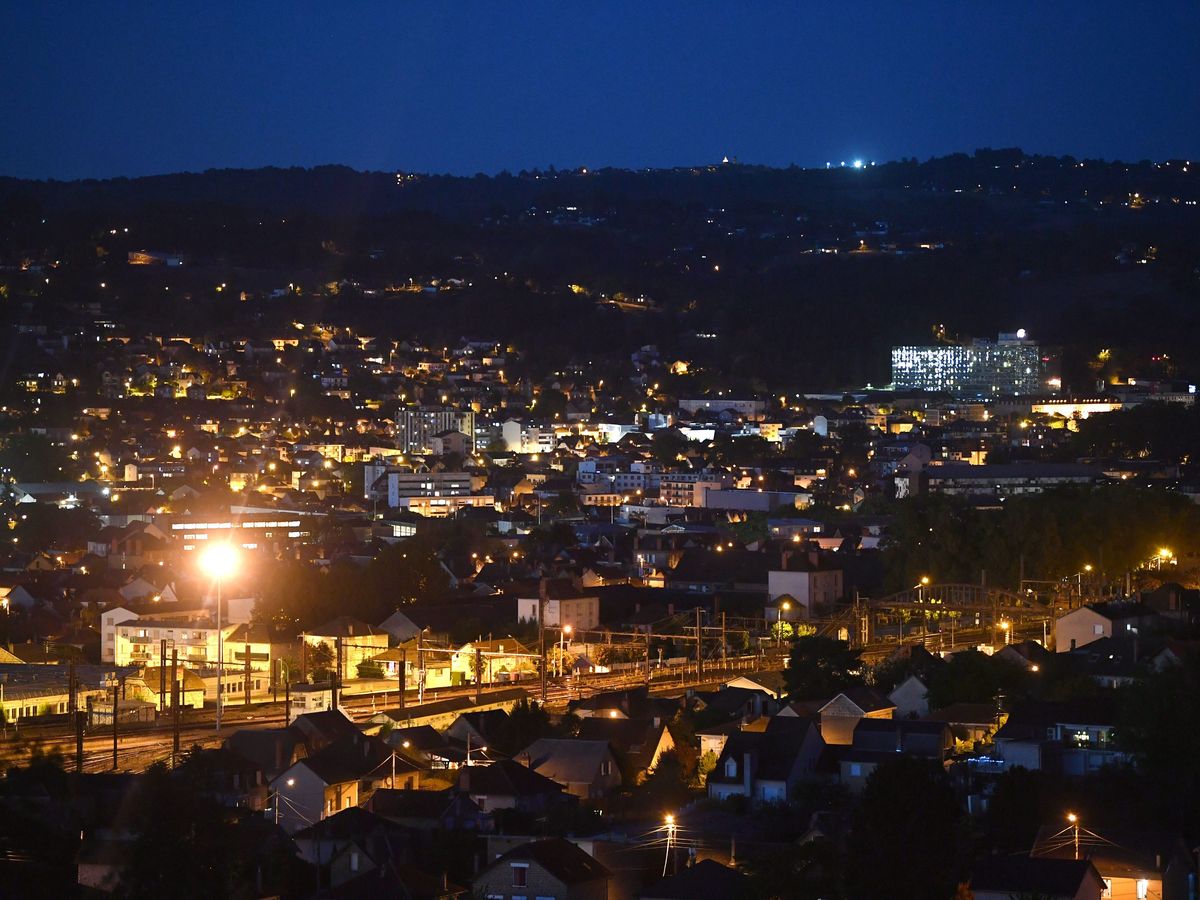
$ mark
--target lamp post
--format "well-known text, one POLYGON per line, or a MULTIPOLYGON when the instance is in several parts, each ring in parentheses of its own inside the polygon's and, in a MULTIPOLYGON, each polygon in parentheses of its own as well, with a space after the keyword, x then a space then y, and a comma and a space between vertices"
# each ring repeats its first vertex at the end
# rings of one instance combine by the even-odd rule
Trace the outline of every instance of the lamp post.
POLYGON ((1004 633, 1005 639, 1005 644, 1007 645, 1011 644, 1011 623, 1007 620, 1003 620, 999 623, 1000 627, 1004 633))
POLYGON ((780 615, 777 616, 777 649, 781 647, 782 633, 785 619, 782 614, 790 611, 791 606, 790 601, 784 600, 780 606, 780 615))
MULTIPOLYGON (((274 825, 279 826, 280 810, 280 803, 283 798, 278 788, 269 795, 268 799, 274 797, 274 825)), ((293 778, 288 778, 285 784, 289 787, 293 786, 295 782, 293 778)))
POLYGON ((670 860, 675 838, 676 828, 675 816, 671 814, 667 814, 664 819, 664 824, 666 831, 666 849, 662 877, 666 877, 668 867, 670 860))
POLYGON ((237 550, 228 542, 214 543, 202 551, 199 560, 200 567, 215 584, 216 592, 217 632, 218 648, 217 657, 217 691, 216 730, 220 731, 223 700, 223 635, 221 622, 222 582, 235 571, 238 561, 237 550))
POLYGON ((1077 861, 1080 857, 1080 846, 1079 842, 1080 834, 1080 828, 1077 815, 1072 812, 1067 814, 1067 819, 1072 827, 1073 833, 1074 857, 1077 861))
POLYGON ((567 639, 573 630, 571 625, 567 624, 562 626, 560 634, 560 652, 558 662, 558 675, 560 679, 565 676, 565 652, 567 644, 567 639))

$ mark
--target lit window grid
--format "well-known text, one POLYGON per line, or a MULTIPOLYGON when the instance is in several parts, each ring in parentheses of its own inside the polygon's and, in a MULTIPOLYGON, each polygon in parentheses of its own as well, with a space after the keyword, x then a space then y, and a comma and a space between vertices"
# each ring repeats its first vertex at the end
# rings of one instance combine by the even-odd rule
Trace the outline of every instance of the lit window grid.
POLYGON ((969 346, 924 347, 918 346, 895 347, 892 351, 892 379, 894 388, 899 391, 923 391, 975 397, 1032 394, 1038 391, 1040 384, 1040 355, 1037 347, 1028 345, 1010 346, 978 342, 969 346))

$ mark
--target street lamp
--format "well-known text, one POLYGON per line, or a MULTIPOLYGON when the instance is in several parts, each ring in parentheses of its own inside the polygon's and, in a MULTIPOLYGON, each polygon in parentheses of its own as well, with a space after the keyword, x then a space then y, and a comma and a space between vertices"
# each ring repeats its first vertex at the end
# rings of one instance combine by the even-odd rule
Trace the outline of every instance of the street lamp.
POLYGON ((777 616, 777 624, 776 628, 777 634, 777 650, 781 645, 782 634, 785 620, 784 616, 791 608, 791 602, 785 599, 780 605, 780 612, 777 616))
POLYGON ((670 860, 671 854, 675 839, 676 829, 675 816, 672 814, 667 814, 664 819, 664 826, 666 830, 666 849, 662 876, 666 877, 668 865, 670 860))
POLYGON ((1080 827, 1077 815, 1070 811, 1067 815, 1067 820, 1070 824, 1073 832, 1074 857, 1077 861, 1080 857, 1079 838, 1080 827))
POLYGON ((560 651, 558 663, 558 675, 561 679, 564 675, 565 663, 565 652, 567 644, 567 639, 573 630, 571 624, 567 624, 562 626, 560 634, 560 651))
POLYGON ((238 552, 229 542, 219 542, 206 547, 201 553, 199 559, 200 567, 216 585, 216 601, 218 641, 216 730, 220 731, 223 699, 223 634, 221 626, 222 585, 224 580, 236 570, 238 563, 238 552))
POLYGON ((1006 620, 1002 620, 999 624, 1005 636, 1005 644, 1007 645, 1011 644, 1011 623, 1006 620))

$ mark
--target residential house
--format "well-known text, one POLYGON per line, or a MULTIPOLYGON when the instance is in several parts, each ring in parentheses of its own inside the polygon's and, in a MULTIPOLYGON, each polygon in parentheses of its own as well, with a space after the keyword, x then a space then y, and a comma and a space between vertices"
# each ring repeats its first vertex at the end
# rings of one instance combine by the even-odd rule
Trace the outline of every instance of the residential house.
POLYGON ((1037 835, 1030 857, 1036 859, 1073 860, 1077 857, 1093 865, 1105 887, 1100 896, 1114 900, 1191 900, 1195 891, 1196 868, 1194 858, 1179 834, 1131 829, 1092 829, 1078 822, 1078 853, 1076 849, 1076 832, 1073 824, 1063 823, 1066 827, 1044 825, 1037 835))
POLYGON ((481 666, 479 681, 483 684, 505 683, 534 677, 538 671, 535 662, 536 654, 510 636, 493 640, 478 640, 462 645, 450 657, 452 683, 471 683, 476 681, 475 667, 477 658, 481 666))
POLYGON ((288 832, 297 831, 304 823, 314 823, 337 812, 357 806, 378 787, 402 785, 411 788, 419 788, 420 770, 379 739, 360 733, 337 740, 295 763, 271 781, 271 790, 278 808, 279 824, 288 832))
POLYGON ((840 753, 838 759, 840 781, 853 796, 861 793, 871 775, 881 763, 900 754, 941 763, 953 748, 954 743, 949 726, 942 722, 860 718, 855 726, 851 746, 840 753))
POLYGON ((1088 604, 1072 611, 1055 620, 1055 649, 1058 653, 1069 652, 1101 638, 1123 634, 1136 634, 1153 625, 1158 616, 1154 610, 1140 603, 1122 602, 1088 604))
MULTIPOLYGON (((882 719, 892 719, 896 708, 894 703, 879 691, 872 687, 859 685, 848 688, 817 708, 821 732, 826 744, 834 745, 852 745, 854 729, 862 718, 882 719)), ((781 711, 780 716, 795 715, 795 711, 789 707, 781 711)))
POLYGON ((549 838, 529 842, 512 849, 495 860, 474 880, 473 887, 475 896, 498 900, 514 900, 531 897, 559 900, 607 900, 611 872, 575 844, 562 838, 549 838))
POLYGON ((359 665, 370 661, 389 647, 389 634, 353 617, 339 616, 308 632, 301 634, 301 640, 310 650, 323 644, 336 655, 340 646, 340 658, 335 661, 339 678, 344 681, 351 678, 357 678, 359 665))
POLYGON ((955 751, 979 750, 983 745, 990 743, 993 735, 1007 721, 1008 715, 996 703, 971 703, 961 702, 935 711, 923 717, 924 721, 943 723, 949 727, 955 743, 955 751))
POLYGON ((613 748, 623 769, 634 783, 639 783, 655 770, 663 753, 674 750, 674 741, 666 725, 659 719, 639 718, 589 717, 582 720, 578 737, 582 740, 605 741, 613 748))
POLYGON ((266 729, 238 729, 226 739, 223 746, 243 758, 250 760, 262 771, 266 780, 271 781, 308 753, 301 734, 291 727, 266 729))
POLYGON ((768 598, 772 608, 780 608, 782 601, 786 599, 789 603, 789 613, 782 618, 790 621, 795 619, 808 620, 817 606, 829 606, 844 595, 842 568, 839 564, 815 551, 800 551, 784 550, 782 554, 781 566, 768 570, 768 598))
POLYGON ((593 740, 542 738, 525 748, 516 758, 537 772, 562 785, 573 795, 584 800, 599 800, 621 785, 622 778, 616 756, 607 741, 593 740))
POLYGON ((575 579, 543 578, 538 582, 537 593, 525 590, 517 595, 517 617, 519 621, 536 622, 539 617, 539 609, 544 609, 546 627, 559 628, 568 625, 577 630, 588 630, 598 628, 601 621, 599 596, 593 592, 586 590, 575 579))
POLYGON ((489 813, 502 809, 515 809, 525 812, 540 815, 573 799, 561 784, 514 760, 502 760, 485 766, 462 767, 459 771, 457 786, 459 792, 470 797, 480 810, 489 813))
MULTIPOLYGON (((367 809, 403 826, 425 832, 450 831, 488 831, 491 826, 491 817, 468 795, 452 787, 441 790, 420 790, 379 788, 372 793, 366 804, 367 809)), ((473 771, 487 771, 485 767, 473 771)))
POLYGON ((1107 895, 1105 884, 1094 865, 1088 860, 1066 859, 1006 855, 986 857, 972 867, 969 884, 973 900, 1010 900, 1014 897, 1037 897, 1046 900, 1098 900, 1107 895))
POLYGON ((994 734, 995 755, 1005 768, 1020 766, 1032 770, 1079 776, 1093 772, 1107 765, 1123 764, 1131 758, 1114 740, 1116 712, 1114 698, 1109 696, 1061 702, 1025 702, 1014 708, 1003 726, 994 734))
POLYGON ((927 696, 928 688, 924 680, 917 675, 910 675, 890 692, 887 696, 888 700, 895 706, 894 717, 899 718, 914 718, 923 716, 929 712, 929 706, 927 696))
POLYGON ((709 900, 713 898, 738 898, 750 895, 750 878, 733 867, 722 864, 714 859, 704 859, 645 888, 639 895, 639 900, 709 900))
POLYGON ((752 690, 761 691, 778 700, 783 698, 787 694, 784 672, 776 670, 767 670, 765 671, 738 676, 726 682, 725 687, 731 687, 746 688, 752 690))
POLYGON ((785 802, 802 779, 812 774, 826 745, 815 720, 809 719, 774 717, 764 731, 738 731, 730 734, 707 781, 708 796, 713 799, 725 799, 735 796, 745 797, 756 803, 785 802))

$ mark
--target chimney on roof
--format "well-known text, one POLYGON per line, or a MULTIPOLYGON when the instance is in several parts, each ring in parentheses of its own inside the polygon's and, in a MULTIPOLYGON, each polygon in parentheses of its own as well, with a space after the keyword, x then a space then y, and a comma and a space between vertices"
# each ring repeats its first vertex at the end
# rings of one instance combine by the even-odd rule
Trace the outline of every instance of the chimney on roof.
POLYGON ((746 751, 743 755, 743 783, 745 795, 748 801, 753 799, 753 769, 754 755, 752 751, 746 751))

